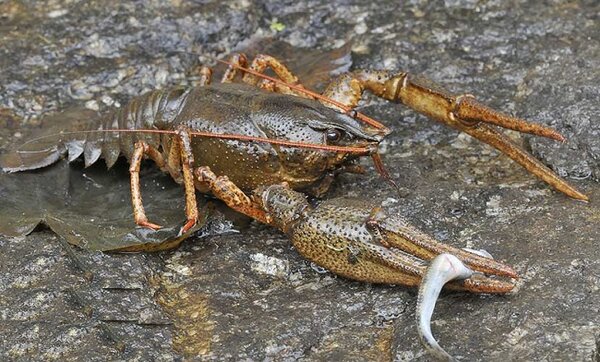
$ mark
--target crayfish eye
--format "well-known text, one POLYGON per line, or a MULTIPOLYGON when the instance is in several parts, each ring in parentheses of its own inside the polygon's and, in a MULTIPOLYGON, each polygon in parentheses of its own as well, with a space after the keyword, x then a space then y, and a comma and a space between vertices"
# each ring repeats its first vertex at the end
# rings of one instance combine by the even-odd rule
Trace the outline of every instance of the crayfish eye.
POLYGON ((329 129, 326 131, 326 135, 327 141, 332 142, 336 142, 340 140, 342 136, 342 133, 338 129, 332 128, 333 129, 329 129))

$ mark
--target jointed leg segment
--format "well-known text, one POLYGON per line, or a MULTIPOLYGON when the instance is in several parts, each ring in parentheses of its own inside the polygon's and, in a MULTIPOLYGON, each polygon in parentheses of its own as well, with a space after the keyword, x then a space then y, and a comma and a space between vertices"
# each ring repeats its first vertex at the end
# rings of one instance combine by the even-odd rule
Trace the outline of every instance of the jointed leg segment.
POLYGON ((141 164, 144 154, 146 154, 156 162, 159 167, 164 167, 165 163, 163 158, 159 151, 142 141, 136 142, 129 169, 130 173, 130 185, 134 218, 136 224, 140 226, 156 230, 160 229, 162 226, 149 222, 147 219, 143 205, 140 187, 140 182, 139 173, 141 164))
POLYGON ((193 163, 194 163, 189 134, 186 129, 180 129, 171 146, 168 153, 168 157, 166 161, 160 152, 155 148, 142 141, 136 143, 130 166, 130 182, 134 219, 137 225, 157 230, 161 228, 161 226, 148 221, 146 217, 141 194, 139 173, 142 159, 145 154, 156 162, 157 166, 164 170, 168 170, 175 179, 181 181, 184 185, 186 205, 186 215, 187 219, 180 231, 180 235, 185 233, 195 226, 197 222, 199 214, 197 205, 193 175, 193 163))
POLYGON ((183 178, 183 183, 185 191, 186 207, 186 212, 187 220, 180 232, 180 234, 184 234, 196 224, 199 215, 198 211, 193 174, 193 167, 194 161, 191 146, 191 139, 188 130, 181 128, 177 131, 179 136, 177 139, 181 146, 181 162, 183 178))
POLYGON ((211 171, 209 167, 199 167, 194 171, 198 181, 206 184, 209 188, 214 196, 226 203, 229 207, 254 219, 263 223, 268 224, 270 223, 270 219, 263 209, 257 204, 232 182, 228 178, 227 176, 218 176, 211 171))
MULTIPOLYGON (((284 65, 278 60, 271 56, 263 54, 258 54, 252 61, 249 67, 247 57, 243 54, 235 54, 229 61, 230 65, 227 69, 221 81, 228 84, 233 81, 239 71, 237 67, 248 68, 254 71, 263 74, 268 68, 272 69, 279 79, 287 84, 301 86, 297 76, 296 76, 284 65)), ((312 98, 306 94, 287 87, 283 84, 275 83, 265 79, 261 79, 255 75, 250 73, 244 73, 242 77, 243 82, 248 84, 255 85, 263 89, 285 94, 289 94, 306 98, 312 98)))
POLYGON ((212 71, 210 67, 204 66, 199 66, 201 67, 194 68, 189 77, 190 83, 194 86, 205 86, 210 84, 212 79, 212 71))

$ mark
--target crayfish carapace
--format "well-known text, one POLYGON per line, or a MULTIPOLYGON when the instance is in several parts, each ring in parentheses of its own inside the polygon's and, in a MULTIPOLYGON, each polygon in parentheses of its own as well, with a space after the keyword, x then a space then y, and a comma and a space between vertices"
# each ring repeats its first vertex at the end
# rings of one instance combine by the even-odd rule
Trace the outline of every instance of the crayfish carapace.
POLYGON ((513 290, 516 271, 482 253, 458 249, 438 242, 397 217, 366 201, 343 198, 321 201, 314 207, 299 190, 320 196, 328 189, 334 176, 342 172, 360 172, 361 167, 354 162, 359 156, 371 155, 378 171, 389 180, 376 148, 391 130, 354 110, 365 90, 388 100, 403 103, 417 111, 466 133, 498 149, 553 187, 573 198, 583 200, 587 198, 520 147, 496 130, 497 126, 563 141, 563 137, 554 130, 497 112, 479 103, 470 95, 453 95, 422 79, 400 72, 359 70, 340 76, 327 87, 323 96, 306 90, 289 70, 272 56, 258 55, 249 66, 243 54, 232 58, 220 84, 211 85, 211 70, 201 68, 198 87, 157 90, 133 99, 124 107, 90 125, 87 131, 62 134, 62 140, 51 147, 36 148, 36 142, 30 142, 0 159, 0 165, 7 172, 28 170, 51 165, 67 152, 70 162, 83 154, 87 167, 102 157, 110 168, 122 154, 130 161, 131 195, 135 222, 142 227, 161 228, 146 218, 141 195, 139 173, 142 158, 148 157, 185 187, 187 220, 180 232, 185 235, 196 223, 201 212, 196 205, 196 190, 213 194, 232 208, 261 222, 277 227, 287 234, 298 251, 307 258, 339 275, 361 281, 420 286, 418 314, 422 340, 438 357, 448 357, 431 336, 429 320, 440 289, 447 282, 449 288, 481 293, 506 293, 513 290), (262 73, 269 67, 279 78, 267 77, 262 73), (245 84, 231 83, 240 73, 245 84))

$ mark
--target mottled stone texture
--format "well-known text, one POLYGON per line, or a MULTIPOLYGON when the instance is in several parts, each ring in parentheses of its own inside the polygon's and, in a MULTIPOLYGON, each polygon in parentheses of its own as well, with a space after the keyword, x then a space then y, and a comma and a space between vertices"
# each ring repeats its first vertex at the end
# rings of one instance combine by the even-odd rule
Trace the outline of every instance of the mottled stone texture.
MULTIPOLYGON (((398 69, 422 73, 456 91, 468 91, 493 106, 557 128, 569 138, 566 144, 510 134, 592 197, 589 204, 578 203, 556 193, 493 150, 402 107, 375 100, 363 110, 396 130, 385 143, 385 161, 393 177, 408 191, 400 197, 374 174, 341 177, 332 195, 347 193, 385 200, 386 205, 441 240, 462 247, 484 248, 500 260, 512 264, 523 277, 518 293, 504 297, 447 293, 441 298, 432 329, 444 347, 461 360, 503 361, 598 360, 600 339, 600 203, 600 22, 598 1, 416 1, 271 1, 136 1, 124 3, 100 1, 5 1, 0 3, 0 144, 13 143, 18 123, 33 124, 44 114, 76 105, 104 109, 150 89, 184 82, 185 74, 198 55, 207 62, 232 50, 241 42, 255 36, 276 36, 299 47, 329 49, 353 40, 355 67, 398 69)), ((416 290, 358 283, 334 277, 300 258, 281 233, 255 224, 240 234, 188 241, 176 251, 156 254, 101 254, 73 248, 46 230, 21 238, 0 238, 0 360, 56 359, 60 358, 170 360, 181 358, 247 360, 428 360, 417 340, 414 318, 416 290)))

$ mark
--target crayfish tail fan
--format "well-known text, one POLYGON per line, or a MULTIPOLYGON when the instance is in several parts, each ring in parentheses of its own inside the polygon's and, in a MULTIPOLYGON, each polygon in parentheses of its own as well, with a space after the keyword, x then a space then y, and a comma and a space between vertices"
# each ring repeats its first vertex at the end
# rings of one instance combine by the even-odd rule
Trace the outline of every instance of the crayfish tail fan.
POLYGON ((71 162, 83 153, 87 135, 81 131, 86 130, 97 123, 99 118, 97 112, 86 109, 76 109, 45 118, 39 128, 25 128, 20 130, 24 135, 26 142, 14 148, 7 153, 0 154, 0 168, 5 172, 17 172, 37 169, 52 165, 68 153, 68 158, 71 162))

